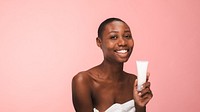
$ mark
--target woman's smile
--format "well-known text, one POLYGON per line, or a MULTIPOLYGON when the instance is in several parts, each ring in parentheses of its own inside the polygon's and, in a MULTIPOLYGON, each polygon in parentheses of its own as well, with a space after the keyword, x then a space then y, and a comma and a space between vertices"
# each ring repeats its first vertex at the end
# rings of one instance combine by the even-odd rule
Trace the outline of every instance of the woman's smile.
POLYGON ((118 50, 114 50, 115 54, 116 54, 121 58, 128 58, 130 54, 129 49, 120 49, 118 50))
POLYGON ((120 50, 115 51, 118 52, 116 53, 124 54, 128 52, 128 50, 124 49, 120 50))

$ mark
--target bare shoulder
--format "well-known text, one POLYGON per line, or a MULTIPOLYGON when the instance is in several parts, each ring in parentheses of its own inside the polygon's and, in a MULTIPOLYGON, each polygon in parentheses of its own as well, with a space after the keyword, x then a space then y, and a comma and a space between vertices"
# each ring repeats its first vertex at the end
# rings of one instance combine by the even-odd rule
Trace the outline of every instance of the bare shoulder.
POLYGON ((87 111, 88 112, 92 112, 93 106, 92 104, 91 93, 90 80, 88 71, 82 71, 84 72, 79 72, 78 74, 73 77, 72 82, 72 94, 74 109, 75 107, 76 112, 83 112, 87 111))
POLYGON ((88 83, 89 79, 90 81, 89 76, 89 72, 87 71, 83 71, 81 72, 80 72, 73 77, 72 82, 73 83, 80 83, 84 84, 88 83))
POLYGON ((129 81, 134 82, 135 80, 136 78, 137 80, 137 76, 133 74, 125 72, 124 73, 126 77, 129 81))

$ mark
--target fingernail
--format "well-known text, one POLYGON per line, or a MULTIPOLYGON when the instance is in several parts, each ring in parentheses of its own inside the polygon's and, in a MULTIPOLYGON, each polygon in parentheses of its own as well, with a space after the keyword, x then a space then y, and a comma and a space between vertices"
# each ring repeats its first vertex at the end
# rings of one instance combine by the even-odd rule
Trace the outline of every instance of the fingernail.
POLYGON ((141 92, 139 92, 138 95, 141 96, 141 92))

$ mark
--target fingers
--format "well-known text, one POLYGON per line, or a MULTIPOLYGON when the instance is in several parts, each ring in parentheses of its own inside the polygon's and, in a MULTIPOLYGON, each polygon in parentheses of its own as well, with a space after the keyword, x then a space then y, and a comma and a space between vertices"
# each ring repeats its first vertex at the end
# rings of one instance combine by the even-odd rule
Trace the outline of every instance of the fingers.
POLYGON ((142 98, 143 97, 146 95, 150 95, 151 97, 152 93, 150 89, 150 88, 147 88, 143 89, 142 92, 141 90, 139 94, 142 98))
POLYGON ((149 88, 150 88, 151 84, 150 82, 147 82, 142 85, 142 89, 149 88))
POLYGON ((148 72, 145 74, 147 75, 146 82, 148 82, 150 75, 150 73, 148 72))
POLYGON ((137 101, 137 105, 138 105, 142 107, 146 105, 151 99, 153 96, 152 92, 151 92, 150 88, 146 88, 144 89, 138 93, 139 99, 138 100, 140 101, 137 101))
POLYGON ((151 94, 146 94, 142 96, 141 99, 141 103, 140 101, 141 104, 139 105, 144 106, 152 99, 153 95, 151 94))
POLYGON ((147 83, 144 83, 142 87, 142 91, 139 92, 139 96, 144 97, 142 98, 151 97, 153 96, 151 89, 150 91, 150 87, 151 83, 149 82, 145 82, 147 83))

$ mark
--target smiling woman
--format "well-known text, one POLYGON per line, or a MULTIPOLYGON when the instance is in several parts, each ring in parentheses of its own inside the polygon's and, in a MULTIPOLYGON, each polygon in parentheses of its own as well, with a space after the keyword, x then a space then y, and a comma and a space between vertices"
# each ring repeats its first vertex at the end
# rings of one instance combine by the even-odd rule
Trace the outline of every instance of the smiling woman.
POLYGON ((134 43, 133 39, 131 35, 131 31, 129 27, 125 22, 120 19, 116 18, 110 18, 101 23, 98 30, 98 37, 96 38, 97 46, 100 47, 104 55, 104 59, 102 63, 88 70, 79 73, 73 78, 72 83, 72 90, 73 102, 76 112, 97 112, 101 111, 112 112, 116 111, 121 112, 131 112, 135 111, 140 112, 146 112, 146 104, 149 102, 153 95, 150 89, 150 82, 144 83, 141 91, 137 91, 137 77, 134 75, 123 71, 124 62, 128 61, 133 49, 134 43))
MULTIPOLYGON (((117 19, 116 20, 110 23, 109 24, 109 25, 104 26, 104 29, 107 29, 102 32, 102 33, 97 39, 97 45, 102 49, 104 56, 104 58, 109 60, 109 58, 111 62, 113 57, 119 60, 120 63, 121 62, 126 62, 130 56, 134 45, 133 40, 131 34, 130 28, 125 24, 126 23, 117 19), (120 59, 121 59, 123 60, 120 61, 120 59), (101 36, 102 34, 103 36, 103 37, 101 36), (113 53, 115 54, 112 54, 113 53)), ((111 18, 110 20, 112 20, 111 18)), ((113 61, 115 61, 114 59, 113 61)))

